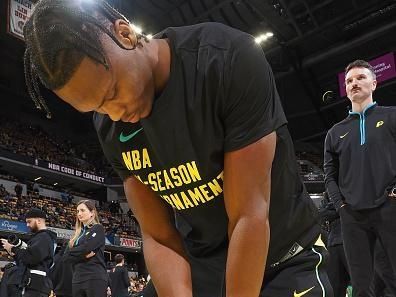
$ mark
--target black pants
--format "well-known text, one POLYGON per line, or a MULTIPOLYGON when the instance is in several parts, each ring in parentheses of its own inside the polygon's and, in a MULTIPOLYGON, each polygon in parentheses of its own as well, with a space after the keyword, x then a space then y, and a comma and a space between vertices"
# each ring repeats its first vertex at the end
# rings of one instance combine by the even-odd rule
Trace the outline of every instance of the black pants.
POLYGON ((349 270, 346 259, 343 245, 339 244, 334 246, 328 247, 329 255, 329 259, 327 267, 328 275, 331 284, 333 288, 334 293, 334 297, 345 297, 347 287, 350 282, 349 270))
POLYGON ((265 274, 263 287, 259 296, 262 297, 299 296, 305 295, 311 297, 320 297, 324 296, 329 297, 333 297, 333 291, 328 278, 326 268, 329 252, 323 247, 314 246, 301 252, 297 255, 281 264, 275 268, 266 271, 265 274))
MULTIPOLYGON (((18 285, 7 285, 7 297, 15 296, 18 297, 21 295, 19 290, 18 285)), ((4 297, 2 296, 0 296, 0 297, 4 297)))
MULTIPOLYGON (((307 297, 333 297, 333 293, 327 274, 325 267, 328 257, 328 253, 324 247, 315 247, 304 250, 297 255, 274 268, 269 269, 265 272, 264 281, 259 297, 271 297, 292 296, 304 293, 306 291, 307 297)), ((224 275, 225 259, 204 257, 199 261, 196 259, 190 262, 192 270, 193 286, 193 297, 210 297, 225 296, 224 275)), ((241 273, 246 270, 247 267, 241 267, 241 273)))
POLYGON ((73 283, 72 286, 73 297, 107 297, 107 289, 108 285, 107 281, 101 280, 87 280, 87 281, 80 283, 73 283))
POLYGON ((373 286, 374 296, 378 297, 385 296, 391 294, 391 296, 396 296, 396 275, 393 271, 386 254, 380 242, 377 240, 374 251, 374 276, 372 284, 373 286))
POLYGON ((348 205, 340 209, 340 215, 344 247, 348 264, 352 283, 354 297, 375 297, 371 285, 374 274, 374 253, 376 240, 379 240, 394 272, 396 269, 396 199, 390 197, 384 204, 379 207, 374 209, 355 211, 351 209, 348 205))

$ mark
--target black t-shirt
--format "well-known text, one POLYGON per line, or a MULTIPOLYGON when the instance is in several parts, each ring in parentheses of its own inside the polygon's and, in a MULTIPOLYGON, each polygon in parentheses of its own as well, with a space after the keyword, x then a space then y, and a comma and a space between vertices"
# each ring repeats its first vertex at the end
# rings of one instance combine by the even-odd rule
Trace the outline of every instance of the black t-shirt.
POLYGON ((275 85, 273 74, 261 48, 250 35, 223 25, 214 23, 205 23, 186 27, 168 28, 156 38, 168 38, 171 49, 171 68, 169 80, 165 89, 155 101, 151 115, 135 124, 111 121, 107 115, 94 114, 94 123, 105 154, 112 165, 123 179, 133 175, 157 193, 160 199, 172 206, 176 213, 176 224, 184 238, 190 254, 194 257, 210 257, 218 252, 222 254, 228 242, 227 233, 228 220, 223 197, 223 178, 224 154, 244 147, 277 130, 276 153, 272 171, 272 188, 270 212, 271 240, 267 263, 271 264, 282 258, 295 242, 303 246, 309 245, 319 233, 316 227, 315 208, 305 190, 298 174, 292 142, 286 127, 286 120, 275 85))

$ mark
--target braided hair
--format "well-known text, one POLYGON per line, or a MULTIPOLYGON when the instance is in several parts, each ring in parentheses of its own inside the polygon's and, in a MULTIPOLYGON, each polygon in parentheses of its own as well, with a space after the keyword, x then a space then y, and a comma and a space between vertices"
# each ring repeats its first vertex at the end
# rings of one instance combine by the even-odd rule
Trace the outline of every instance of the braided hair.
MULTIPOLYGON (((46 112, 47 118, 51 118, 51 113, 39 90, 39 79, 46 88, 53 90, 63 87, 69 81, 84 57, 88 57, 107 68, 109 67, 105 52, 99 38, 100 33, 105 33, 121 48, 128 50, 115 36, 108 27, 109 22, 114 23, 118 18, 130 23, 125 17, 103 0, 41 0, 36 4, 33 14, 24 27, 24 36, 26 43, 26 49, 24 55, 24 66, 25 78, 28 92, 35 104, 36 108, 46 112)), ((141 38, 147 38, 141 34, 137 34, 138 44, 141 38)))

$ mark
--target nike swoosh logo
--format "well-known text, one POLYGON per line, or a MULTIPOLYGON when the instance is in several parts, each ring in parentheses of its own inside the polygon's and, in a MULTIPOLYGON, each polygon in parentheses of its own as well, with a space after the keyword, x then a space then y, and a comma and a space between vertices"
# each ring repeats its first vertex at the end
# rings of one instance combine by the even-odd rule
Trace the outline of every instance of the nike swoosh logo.
POLYGON ((120 142, 124 142, 123 143, 128 141, 134 137, 141 131, 144 129, 142 128, 139 129, 132 133, 126 136, 123 135, 123 133, 122 131, 119 137, 120 142))
POLYGON ((340 138, 344 138, 349 132, 347 132, 347 133, 341 136, 340 137, 340 138))
POLYGON ((295 291, 294 290, 294 294, 293 297, 300 297, 306 294, 314 288, 316 287, 314 286, 302 292, 298 293, 295 291))

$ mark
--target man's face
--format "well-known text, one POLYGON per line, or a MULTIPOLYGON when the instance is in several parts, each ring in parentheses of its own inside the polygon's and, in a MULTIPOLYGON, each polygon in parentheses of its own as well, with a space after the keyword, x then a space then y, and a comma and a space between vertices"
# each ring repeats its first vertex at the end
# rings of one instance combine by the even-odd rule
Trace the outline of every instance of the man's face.
MULTIPOLYGON (((119 121, 135 123, 149 115, 151 111, 154 94, 154 83, 153 74, 144 48, 138 47, 133 50, 126 50, 121 48, 109 37, 105 34, 101 34, 101 39, 102 45, 106 54, 109 66, 108 70, 102 65, 86 57, 82 61, 73 75, 66 85, 61 88, 54 91, 60 98, 71 105, 76 109, 82 112, 96 111, 103 114, 107 114, 113 121, 119 121)), ((129 39, 119 37, 116 32, 116 37, 124 41, 129 39)))
POLYGON ((40 219, 34 218, 28 218, 27 220, 26 218, 27 227, 32 231, 30 232, 35 233, 39 231, 38 224, 39 224, 38 220, 40 219))
POLYGON ((372 94, 376 87, 377 83, 369 69, 362 67, 356 67, 351 69, 350 69, 345 78, 346 89, 347 97, 353 102, 358 103, 362 102, 368 98, 372 96, 372 94))

